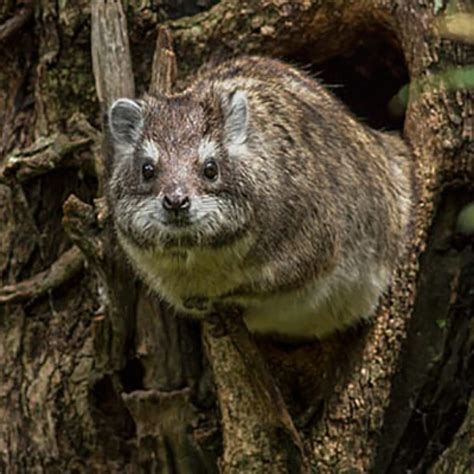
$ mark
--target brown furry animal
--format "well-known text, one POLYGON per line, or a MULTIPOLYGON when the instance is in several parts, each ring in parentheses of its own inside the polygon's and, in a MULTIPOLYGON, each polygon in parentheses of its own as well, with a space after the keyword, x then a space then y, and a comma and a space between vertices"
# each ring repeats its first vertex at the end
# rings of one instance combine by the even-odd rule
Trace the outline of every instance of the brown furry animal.
POLYGON ((247 326, 251 331, 277 333, 292 337, 322 337, 371 316, 405 245, 412 200, 411 156, 402 139, 373 130, 357 121, 348 110, 316 81, 280 61, 257 57, 243 57, 212 68, 183 93, 135 101, 121 98, 112 105, 109 116, 110 132, 115 151, 113 171, 108 193, 118 238, 136 269, 149 285, 180 311, 202 317, 217 304, 237 305, 242 309, 247 326))

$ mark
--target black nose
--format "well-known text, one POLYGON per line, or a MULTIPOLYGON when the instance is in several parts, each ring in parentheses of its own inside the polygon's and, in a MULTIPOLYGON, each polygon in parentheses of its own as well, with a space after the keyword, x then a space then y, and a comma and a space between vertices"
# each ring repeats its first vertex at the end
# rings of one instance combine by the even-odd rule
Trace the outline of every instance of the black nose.
POLYGON ((163 198, 162 203, 163 208, 168 211, 183 211, 189 209, 190 205, 190 201, 189 197, 178 194, 173 194, 169 195, 165 195, 163 198))

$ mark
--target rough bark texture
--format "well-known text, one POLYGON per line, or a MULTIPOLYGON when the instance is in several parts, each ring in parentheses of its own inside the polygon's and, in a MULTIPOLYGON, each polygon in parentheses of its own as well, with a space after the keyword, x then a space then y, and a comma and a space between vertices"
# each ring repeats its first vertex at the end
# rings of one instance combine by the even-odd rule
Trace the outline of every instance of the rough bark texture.
POLYGON ((389 0, 337 1, 224 0, 220 2, 183 0, 172 6, 170 2, 131 1, 124 13, 119 1, 36 2, 9 0, 0 5, 0 334, 0 472, 307 472, 405 472, 462 473, 474 470, 473 359, 474 256, 472 236, 455 232, 460 210, 474 199, 474 93, 450 73, 474 62, 473 42, 460 35, 443 38, 435 27, 447 12, 470 14, 468 1, 389 0), (370 95, 360 104, 351 94, 363 81, 394 94, 407 69, 411 86, 403 133, 414 149, 419 194, 410 253, 399 270, 373 324, 324 341, 297 346, 250 338, 242 324, 208 323, 203 329, 196 323, 176 316, 135 278, 115 240, 103 197, 109 152, 100 132, 105 108, 117 96, 170 90, 183 85, 203 62, 244 52, 263 53, 306 63, 323 70, 323 77, 345 81, 346 91, 334 91, 367 114, 383 105, 370 95), (389 71, 394 81, 377 82, 377 68, 389 71), (386 52, 367 56, 379 66, 361 58, 382 43, 386 52))
POLYGON ((304 456, 302 443, 285 406, 280 392, 269 374, 262 356, 253 342, 239 314, 231 315, 224 313, 204 323, 204 334, 209 358, 211 363, 216 384, 221 411, 224 448, 221 466, 223 472, 233 473, 246 472, 252 473, 269 472, 281 473, 294 472, 308 472, 309 466, 304 456))

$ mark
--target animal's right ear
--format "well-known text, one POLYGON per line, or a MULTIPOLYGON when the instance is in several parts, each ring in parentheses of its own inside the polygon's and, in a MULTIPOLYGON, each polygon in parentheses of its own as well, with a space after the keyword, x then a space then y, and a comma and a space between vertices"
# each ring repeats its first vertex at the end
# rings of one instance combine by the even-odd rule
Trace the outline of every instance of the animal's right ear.
POLYGON ((119 145, 126 146, 134 145, 139 138, 143 128, 144 122, 144 114, 141 105, 136 101, 124 98, 120 98, 113 103, 109 110, 108 119, 110 132, 114 143, 119 145))

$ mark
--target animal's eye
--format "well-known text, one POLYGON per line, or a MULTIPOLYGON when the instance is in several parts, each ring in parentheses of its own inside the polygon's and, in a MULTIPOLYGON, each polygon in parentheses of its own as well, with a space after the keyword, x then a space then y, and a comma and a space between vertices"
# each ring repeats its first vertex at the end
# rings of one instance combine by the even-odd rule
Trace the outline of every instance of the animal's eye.
POLYGON ((218 166, 215 160, 213 159, 209 159, 205 161, 203 168, 203 175, 209 180, 213 181, 217 178, 218 174, 218 166))
POLYGON ((155 176, 155 165, 149 162, 142 164, 142 175, 145 180, 149 180, 155 176))

